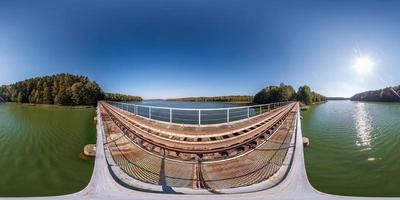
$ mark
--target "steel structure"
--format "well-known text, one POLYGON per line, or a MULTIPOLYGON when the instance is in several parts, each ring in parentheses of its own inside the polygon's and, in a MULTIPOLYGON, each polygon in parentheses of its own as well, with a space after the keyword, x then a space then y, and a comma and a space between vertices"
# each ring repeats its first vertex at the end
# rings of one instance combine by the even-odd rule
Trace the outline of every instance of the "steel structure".
POLYGON ((275 103, 246 106, 222 108, 210 108, 204 109, 184 108, 162 107, 137 104, 107 101, 110 104, 133 114, 141 116, 150 119, 156 120, 163 123, 176 124, 180 124, 188 126, 204 126, 217 125, 231 123, 249 119, 279 107, 287 105, 292 102, 279 102, 275 103))

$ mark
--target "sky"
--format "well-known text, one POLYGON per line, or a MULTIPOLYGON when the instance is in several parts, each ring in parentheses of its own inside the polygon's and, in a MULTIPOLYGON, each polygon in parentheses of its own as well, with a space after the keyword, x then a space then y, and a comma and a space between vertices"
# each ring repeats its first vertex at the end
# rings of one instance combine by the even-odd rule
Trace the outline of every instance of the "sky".
POLYGON ((110 0, 26 1, 0 1, 0 85, 12 83, 29 78, 63 72, 84 75, 99 83, 104 91, 124 93, 149 98, 169 98, 191 96, 252 95, 264 87, 282 83, 290 84, 297 88, 304 84, 308 85, 315 91, 327 96, 343 96, 348 97, 358 92, 390 86, 400 85, 400 1, 336 0, 301 1, 191 0, 110 0), (357 63, 360 59, 366 62, 357 63))

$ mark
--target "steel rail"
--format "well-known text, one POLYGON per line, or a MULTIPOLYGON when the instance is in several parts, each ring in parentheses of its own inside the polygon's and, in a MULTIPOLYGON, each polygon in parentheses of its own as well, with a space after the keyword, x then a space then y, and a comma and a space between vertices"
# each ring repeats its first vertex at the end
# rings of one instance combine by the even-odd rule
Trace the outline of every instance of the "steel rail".
POLYGON ((141 107, 152 108, 170 110, 168 109, 178 110, 191 111, 206 110, 210 111, 217 110, 231 110, 235 109, 252 108, 257 108, 266 106, 270 105, 268 106, 274 105, 272 106, 281 105, 286 105, 293 102, 294 101, 288 101, 272 103, 265 104, 261 104, 246 106, 233 107, 219 108, 187 108, 169 107, 153 106, 138 104, 127 103, 111 101, 104 101, 110 104, 114 103, 115 104, 119 104, 123 105, 141 107))
MULTIPOLYGON (((280 119, 275 119, 275 123, 271 123, 268 127, 256 134, 252 137, 242 139, 239 143, 235 143, 231 145, 227 146, 222 145, 221 147, 217 147, 213 149, 197 149, 195 150, 179 148, 179 147, 168 146, 164 144, 154 141, 138 133, 119 119, 120 118, 111 113, 116 111, 109 110, 105 105, 103 107, 116 125, 120 127, 123 132, 130 138, 131 134, 140 139, 148 143, 158 147, 164 149, 170 150, 175 152, 193 154, 202 154, 215 153, 219 152, 228 151, 249 143, 263 134, 268 130, 275 126, 280 120, 285 118, 295 105, 285 110, 285 114, 278 118, 280 119), (128 130, 128 134, 127 131, 125 131, 128 130)), ((222 143, 225 141, 221 140, 220 142, 222 143)), ((178 145, 180 143, 174 142, 178 145)), ((275 115, 279 117, 279 114, 275 115)), ((246 133, 242 135, 247 135, 246 133)))
POLYGON ((287 105, 293 102, 288 101, 282 102, 236 107, 218 108, 184 108, 166 107, 143 105, 128 103, 117 102, 109 101, 104 102, 108 104, 133 114, 149 119, 169 124, 177 124, 191 126, 208 126, 233 123, 252 118, 262 114, 266 111, 287 105), (222 116, 217 119, 212 119, 210 120, 206 118, 210 116, 222 116), (177 116, 189 116, 192 118, 182 119, 177 116), (238 116, 237 117, 238 113, 245 113, 242 115, 238 116), (214 112, 216 113, 209 113, 214 112))

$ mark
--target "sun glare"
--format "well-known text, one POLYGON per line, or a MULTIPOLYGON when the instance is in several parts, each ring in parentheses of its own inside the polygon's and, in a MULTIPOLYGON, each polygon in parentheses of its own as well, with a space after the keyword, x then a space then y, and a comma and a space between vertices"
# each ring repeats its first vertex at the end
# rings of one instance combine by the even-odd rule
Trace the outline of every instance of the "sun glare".
POLYGON ((358 58, 357 56, 353 67, 357 72, 359 74, 363 75, 370 74, 372 71, 375 64, 371 58, 367 56, 359 56, 358 58))

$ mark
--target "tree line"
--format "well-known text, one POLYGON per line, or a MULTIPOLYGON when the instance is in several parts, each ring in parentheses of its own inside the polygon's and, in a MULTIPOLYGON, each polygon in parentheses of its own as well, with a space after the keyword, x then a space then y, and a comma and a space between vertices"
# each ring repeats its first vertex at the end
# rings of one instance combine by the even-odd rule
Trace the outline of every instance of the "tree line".
POLYGON ((108 93, 104 93, 98 84, 94 81, 89 81, 88 77, 63 73, 50 76, 38 77, 22 81, 9 85, 4 85, 0 87, 0 95, 5 101, 12 102, 25 103, 46 104, 69 105, 95 105, 98 100, 103 100, 126 99, 128 97, 136 99, 141 99, 140 97, 125 95, 108 93))
POLYGON ((134 96, 121 94, 117 93, 104 93, 104 98, 105 100, 114 101, 121 101, 125 102, 132 101, 142 101, 142 98, 138 96, 134 96))
POLYGON ((276 102, 291 101, 299 101, 307 105, 318 102, 322 102, 326 101, 326 97, 317 93, 312 91, 309 86, 306 85, 299 87, 297 93, 292 86, 281 83, 280 86, 269 86, 259 91, 254 97, 253 102, 259 104, 272 103, 276 102))
POLYGON ((372 101, 391 102, 399 102, 400 100, 400 86, 396 86, 398 87, 390 87, 382 89, 370 91, 368 91, 356 94, 350 98, 353 101, 372 101))
POLYGON ((199 102, 252 102, 253 100, 253 96, 245 95, 232 95, 230 96, 224 96, 206 97, 191 97, 179 98, 167 99, 167 101, 180 101, 199 102))

